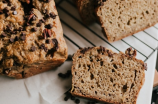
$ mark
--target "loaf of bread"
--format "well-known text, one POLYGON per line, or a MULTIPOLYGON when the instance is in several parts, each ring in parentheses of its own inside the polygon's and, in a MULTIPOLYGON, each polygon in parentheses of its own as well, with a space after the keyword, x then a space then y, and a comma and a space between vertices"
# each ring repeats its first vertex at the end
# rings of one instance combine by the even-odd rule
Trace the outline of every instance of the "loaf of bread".
POLYGON ((138 32, 143 30, 154 25, 158 22, 158 0, 106 0, 100 4, 102 4, 102 5, 96 8, 96 14, 100 22, 104 32, 109 42, 113 42, 121 39, 138 32))
POLYGON ((71 71, 72 71, 72 87, 71 91, 72 95, 96 100, 110 103, 123 104, 136 104, 137 98, 140 90, 145 80, 145 71, 147 67, 147 65, 142 61, 135 58, 136 54, 136 50, 132 50, 132 48, 127 49, 125 54, 121 52, 119 53, 115 53, 112 51, 106 48, 102 47, 94 47, 92 48, 87 48, 81 49, 76 52, 73 57, 73 63, 71 71))
POLYGON ((67 56, 67 46, 63 37, 63 32, 59 18, 56 8, 54 0, 1 0, 0 3, 0 58, 0 74, 3 75, 16 78, 26 78, 39 73, 52 69, 60 65, 66 60, 67 56))

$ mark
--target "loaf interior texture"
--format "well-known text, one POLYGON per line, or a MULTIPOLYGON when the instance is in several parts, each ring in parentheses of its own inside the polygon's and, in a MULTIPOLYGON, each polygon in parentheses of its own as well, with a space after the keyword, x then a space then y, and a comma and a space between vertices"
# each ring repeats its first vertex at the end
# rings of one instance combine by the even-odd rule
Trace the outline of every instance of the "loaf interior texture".
POLYGON ((103 4, 96 9, 96 14, 99 20, 107 38, 109 42, 113 42, 121 39, 128 36, 143 30, 154 25, 158 22, 158 0, 106 0, 101 4, 103 4))
POLYGON ((54 68, 60 65, 66 60, 67 56, 67 46, 63 37, 63 32, 59 18, 56 8, 54 0, 0 0, 0 55, 0 74, 3 75, 16 78, 25 78, 54 68))
POLYGON ((145 80, 145 74, 146 64, 142 61, 135 58, 136 54, 136 51, 131 49, 131 48, 127 49, 126 54, 122 53, 123 52, 117 53, 115 53, 112 51, 103 47, 95 47, 91 48, 87 48, 81 49, 76 52, 73 57, 73 63, 71 71, 72 71, 72 87, 71 91, 72 95, 97 100, 110 103, 123 104, 136 104, 137 98, 140 90, 145 80))

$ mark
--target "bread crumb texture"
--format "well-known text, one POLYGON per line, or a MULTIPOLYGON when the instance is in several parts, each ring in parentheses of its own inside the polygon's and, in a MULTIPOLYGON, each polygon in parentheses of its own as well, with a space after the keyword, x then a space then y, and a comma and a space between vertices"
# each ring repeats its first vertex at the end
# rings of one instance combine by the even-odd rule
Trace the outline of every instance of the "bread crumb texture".
POLYGON ((135 33, 145 29, 151 26, 152 26, 158 22, 158 0, 105 0, 103 4, 104 5, 99 6, 96 13, 100 21, 104 31, 105 32, 108 39, 111 42, 122 39, 123 38, 129 35, 133 35, 135 33))
POLYGON ((144 62, 135 58, 135 51, 130 51, 134 53, 132 56, 128 54, 124 54, 121 52, 119 53, 115 53, 110 50, 103 47, 94 47, 94 48, 84 49, 79 50, 75 53, 73 57, 72 76, 72 88, 71 93, 74 95, 87 98, 94 99, 101 101, 112 103, 121 104, 136 104, 137 97, 140 90, 144 82, 145 78, 145 73, 144 71, 145 67, 144 62))

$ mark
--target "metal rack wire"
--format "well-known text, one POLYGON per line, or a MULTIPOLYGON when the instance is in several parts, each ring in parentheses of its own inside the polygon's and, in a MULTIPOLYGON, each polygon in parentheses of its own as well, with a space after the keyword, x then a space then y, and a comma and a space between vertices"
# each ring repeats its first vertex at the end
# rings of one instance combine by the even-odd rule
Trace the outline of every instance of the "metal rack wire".
MULTIPOLYGON (((89 46, 97 46, 98 44, 102 45, 101 43, 106 44, 109 48, 111 48, 116 51, 121 51, 117 43, 109 43, 103 35, 98 33, 98 31, 102 31, 100 30, 102 29, 98 28, 94 30, 95 26, 96 27, 100 25, 97 23, 93 24, 92 26, 88 26, 84 25, 80 19, 80 18, 77 11, 76 7, 72 1, 73 0, 57 0, 57 8, 59 12, 59 14, 61 21, 62 25, 63 25, 68 28, 76 34, 85 41, 91 45, 89 46), (76 30, 76 25, 80 25, 79 26, 79 28, 85 28, 81 31, 89 31, 87 32, 92 34, 93 35, 88 35, 84 33, 77 29, 76 30), (100 43, 95 43, 91 38, 94 36, 98 40, 103 42, 100 43), (78 23, 75 25, 73 25, 72 26, 72 22, 78 23), (68 18, 67 17, 66 19, 64 14, 66 14, 68 18), (65 20, 68 19, 70 20, 65 20), (71 9, 71 13, 70 11, 71 9), (70 22, 67 22, 68 21, 70 22)), ((134 40, 128 39, 123 39, 119 41, 119 43, 124 45, 122 47, 126 48, 127 47, 132 47, 132 48, 137 50, 138 54, 140 55, 140 59, 147 61, 152 54, 158 49, 157 42, 158 44, 158 32, 156 34, 153 34, 147 30, 145 30, 140 33, 147 37, 151 39, 149 40, 157 44, 155 44, 155 45, 147 43, 146 41, 141 38, 136 34, 128 37, 133 39, 134 40), (138 48, 137 45, 133 45, 132 42, 128 42, 128 40, 133 41, 133 40, 138 43, 143 45, 142 49, 138 48), (150 52, 146 52, 145 50, 147 49, 151 51, 150 52)), ((64 37, 69 41, 75 46, 79 48, 81 47, 81 45, 73 39, 64 31, 64 37)), ((150 31, 153 30, 158 30, 158 26, 155 26, 151 27, 150 31)))

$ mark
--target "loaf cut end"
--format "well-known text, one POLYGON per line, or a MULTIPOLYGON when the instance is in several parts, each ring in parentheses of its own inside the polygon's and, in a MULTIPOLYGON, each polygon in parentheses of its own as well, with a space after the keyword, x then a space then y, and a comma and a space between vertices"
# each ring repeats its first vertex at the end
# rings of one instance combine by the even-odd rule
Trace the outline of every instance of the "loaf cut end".
POLYGON ((72 87, 71 91, 72 95, 86 98, 93 99, 105 102, 111 103, 126 104, 124 103, 132 104, 136 104, 138 94, 144 82, 145 78, 145 74, 144 70, 146 67, 146 63, 145 65, 143 61, 135 59, 136 53, 136 51, 130 48, 126 51, 126 55, 121 52, 119 53, 115 53, 110 50, 103 47, 94 47, 92 48, 87 48, 79 50, 75 53, 73 57, 72 76, 72 87))

